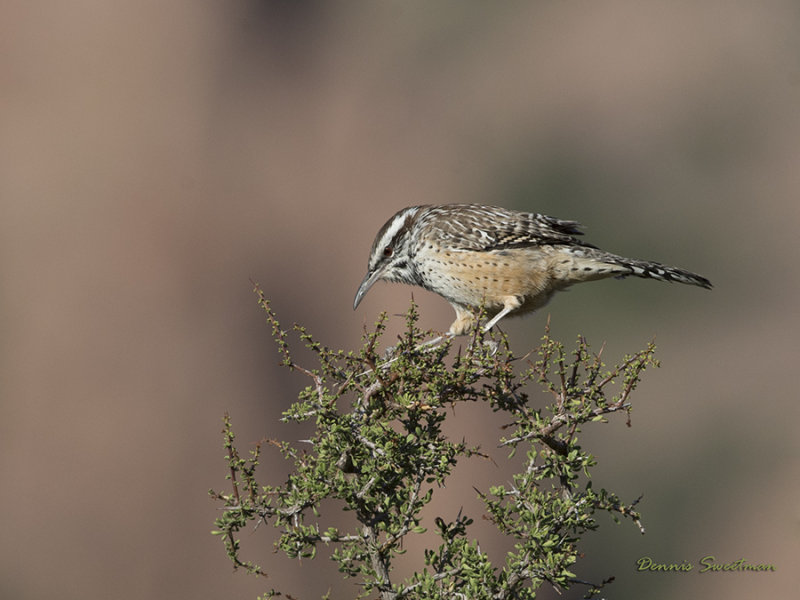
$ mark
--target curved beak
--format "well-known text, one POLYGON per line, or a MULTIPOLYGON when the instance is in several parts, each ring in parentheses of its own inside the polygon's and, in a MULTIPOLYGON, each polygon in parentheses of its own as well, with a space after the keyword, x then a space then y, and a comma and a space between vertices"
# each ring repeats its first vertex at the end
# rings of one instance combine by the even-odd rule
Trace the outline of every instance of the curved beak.
POLYGON ((372 272, 368 272, 361 283, 355 296, 353 308, 355 310, 358 306, 367 292, 372 286, 377 281, 380 279, 384 269, 379 268, 372 272))

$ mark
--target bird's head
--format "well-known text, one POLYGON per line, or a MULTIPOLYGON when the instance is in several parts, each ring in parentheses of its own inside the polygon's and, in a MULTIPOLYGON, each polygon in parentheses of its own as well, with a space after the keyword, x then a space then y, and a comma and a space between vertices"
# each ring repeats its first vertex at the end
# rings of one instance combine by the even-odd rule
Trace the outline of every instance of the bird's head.
POLYGON ((417 206, 405 208, 397 213, 385 223, 376 236, 370 252, 367 272, 359 287, 354 300, 354 311, 375 282, 379 280, 415 284, 417 277, 411 252, 412 240, 412 229, 417 213, 422 207, 417 206))

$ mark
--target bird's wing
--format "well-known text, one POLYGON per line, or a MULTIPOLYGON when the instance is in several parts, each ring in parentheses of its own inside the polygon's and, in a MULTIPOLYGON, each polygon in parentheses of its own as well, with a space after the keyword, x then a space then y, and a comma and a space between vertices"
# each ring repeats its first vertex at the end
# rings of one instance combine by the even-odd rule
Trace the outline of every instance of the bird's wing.
POLYGON ((436 235, 454 248, 483 251, 546 245, 574 245, 594 248, 594 246, 576 237, 582 235, 579 222, 559 219, 540 214, 520 212, 498 207, 470 205, 446 205, 440 208, 445 209, 435 221, 436 235))

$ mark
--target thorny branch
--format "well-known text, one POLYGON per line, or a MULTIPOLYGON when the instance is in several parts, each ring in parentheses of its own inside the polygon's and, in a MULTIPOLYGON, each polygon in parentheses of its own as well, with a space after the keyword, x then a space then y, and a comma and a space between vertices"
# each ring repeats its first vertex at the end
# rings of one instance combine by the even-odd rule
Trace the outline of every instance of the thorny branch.
MULTIPOLYGON (((262 442, 245 459, 236 447, 230 418, 226 415, 224 432, 231 493, 209 492, 225 506, 215 526, 235 567, 266 577, 264 569, 240 558, 239 532, 249 524, 268 523, 280 533, 275 548, 291 558, 314 558, 320 544, 331 548, 331 557, 345 576, 359 578, 362 598, 377 594, 381 600, 467 598, 479 600, 530 599, 545 581, 559 591, 576 584, 588 585, 590 596, 614 578, 593 585, 569 571, 581 556, 576 547, 582 533, 597 527, 595 513, 606 512, 630 519, 644 532, 636 507, 642 497, 627 505, 605 489, 595 490, 587 477, 595 459, 577 444, 582 426, 623 410, 630 416, 630 398, 646 366, 656 366, 653 343, 604 372, 603 347, 595 354, 582 336, 571 354, 549 335, 549 325, 534 358, 513 356, 506 337, 475 328, 470 338, 453 353, 453 338, 439 335, 434 344, 419 343, 429 334, 418 330, 415 304, 406 315, 406 330, 387 359, 378 353, 378 345, 387 323, 383 314, 358 353, 329 350, 299 326, 293 327, 303 343, 316 355, 320 366, 311 370, 296 363, 290 351, 287 332, 282 329, 263 292, 256 286, 257 297, 275 339, 282 365, 307 377, 310 383, 283 416, 284 423, 312 422, 316 432, 301 445, 269 439, 264 441, 294 467, 283 485, 265 484, 255 480, 262 442), (453 521, 426 513, 433 494, 447 494, 445 483, 458 463, 475 456, 492 458, 476 447, 450 440, 441 428, 452 406, 460 402, 479 402, 509 417, 510 436, 498 440, 498 447, 526 453, 525 465, 509 485, 478 485, 475 489, 497 531, 515 542, 507 557, 489 557, 470 536, 472 519, 460 512, 453 521), (403 582, 392 581, 394 561, 408 535, 423 535, 428 548, 417 571, 403 582), (320 503, 333 499, 354 517, 353 527, 324 527, 320 503), (541 407, 526 392, 529 382, 537 382, 554 397, 552 405, 541 407), (436 527, 430 532, 420 523, 432 520, 436 527)), ((285 595, 272 589, 267 597, 285 595)))

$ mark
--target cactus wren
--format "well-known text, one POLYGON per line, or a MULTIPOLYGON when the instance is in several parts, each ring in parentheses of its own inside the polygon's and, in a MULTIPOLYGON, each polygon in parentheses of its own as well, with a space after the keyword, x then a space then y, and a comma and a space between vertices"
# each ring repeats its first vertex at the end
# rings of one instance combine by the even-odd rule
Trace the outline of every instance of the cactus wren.
POLYGON ((402 209, 386 222, 377 234, 370 252, 367 273, 359 287, 354 302, 354 311, 375 281, 382 280, 416 285, 438 294, 450 302, 456 313, 456 319, 450 327, 450 335, 464 335, 474 323, 478 309, 483 305, 491 318, 484 328, 488 330, 507 314, 524 314, 544 306, 555 293, 576 283, 612 277, 634 276, 695 285, 711 290, 711 281, 694 273, 652 262, 626 258, 606 252, 576 237, 581 234, 578 223, 533 213, 525 213, 498 207, 466 204, 415 206, 402 209))

